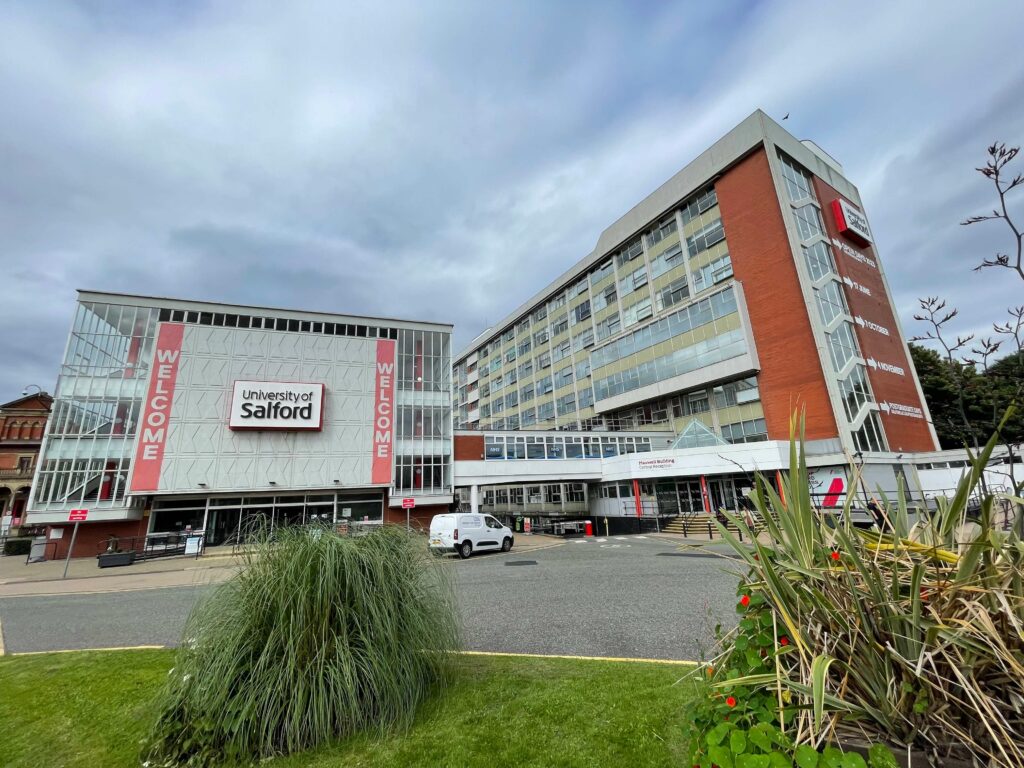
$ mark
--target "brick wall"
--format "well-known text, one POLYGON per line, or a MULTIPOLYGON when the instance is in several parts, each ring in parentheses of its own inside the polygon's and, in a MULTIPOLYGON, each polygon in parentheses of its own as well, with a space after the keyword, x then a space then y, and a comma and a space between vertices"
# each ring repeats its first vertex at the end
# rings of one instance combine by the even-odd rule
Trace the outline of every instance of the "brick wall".
MULTIPOLYGON (((145 535, 148 527, 148 517, 139 520, 127 521, 84 523, 80 524, 72 557, 94 557, 105 549, 105 544, 110 536, 122 537, 140 537, 145 535)), ((46 553, 47 559, 62 559, 66 557, 71 541, 74 524, 47 526, 46 533, 48 546, 46 553), (63 529, 62 539, 50 540, 50 532, 55 529, 63 529)), ((124 542, 121 548, 128 549, 128 543, 124 542)))
POLYGON ((454 461, 463 461, 482 460, 484 457, 484 435, 456 435, 454 446, 454 461))
POLYGON ((788 440, 790 415, 798 408, 806 408, 806 438, 811 439, 836 438, 838 431, 795 265, 765 150, 759 148, 725 173, 715 184, 735 276, 744 286, 751 326, 761 366, 758 379, 769 439, 788 440))

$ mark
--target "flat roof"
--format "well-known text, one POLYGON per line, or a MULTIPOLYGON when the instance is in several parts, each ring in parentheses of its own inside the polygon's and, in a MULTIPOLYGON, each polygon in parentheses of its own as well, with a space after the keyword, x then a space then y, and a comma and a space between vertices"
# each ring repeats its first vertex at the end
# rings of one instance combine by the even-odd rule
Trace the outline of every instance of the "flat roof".
POLYGON ((77 289, 80 301, 105 301, 131 299, 159 308, 178 309, 200 309, 219 308, 230 311, 245 310, 251 314, 272 313, 296 319, 318 319, 329 318, 333 321, 339 319, 357 324, 389 325, 417 330, 442 330, 450 332, 454 326, 450 324, 396 318, 345 314, 312 310, 302 310, 186 299, 114 292, 97 291, 86 289, 77 289))

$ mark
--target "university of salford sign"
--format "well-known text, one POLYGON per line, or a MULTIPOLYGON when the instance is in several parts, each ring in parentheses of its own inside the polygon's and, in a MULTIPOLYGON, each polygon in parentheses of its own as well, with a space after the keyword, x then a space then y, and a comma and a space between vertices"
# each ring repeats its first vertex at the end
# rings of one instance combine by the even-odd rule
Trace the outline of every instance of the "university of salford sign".
POLYGON ((322 429, 323 415, 324 383, 250 381, 234 381, 229 421, 229 428, 236 430, 259 430, 318 431, 322 429))
POLYGON ((865 246, 872 243, 871 232, 865 215, 857 208, 841 198, 834 199, 831 205, 838 232, 860 245, 865 246))

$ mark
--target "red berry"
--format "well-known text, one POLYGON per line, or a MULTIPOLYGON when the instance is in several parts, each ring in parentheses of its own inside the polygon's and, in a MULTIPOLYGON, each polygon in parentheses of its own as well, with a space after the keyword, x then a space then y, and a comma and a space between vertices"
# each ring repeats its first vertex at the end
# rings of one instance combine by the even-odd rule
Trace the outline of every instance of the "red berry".
POLYGON ((789 640, 787 636, 782 636, 779 641, 781 646, 786 646, 789 644, 789 640))
POLYGON ((743 595, 740 600, 740 604, 745 607, 747 607, 750 603, 750 599, 749 595, 743 595))
POLYGON ((832 551, 831 556, 832 560, 837 561, 840 559, 840 553, 837 551, 832 551))
POLYGON ((730 696, 726 699, 726 703, 730 708, 735 707, 737 702, 735 698, 731 696, 730 696))

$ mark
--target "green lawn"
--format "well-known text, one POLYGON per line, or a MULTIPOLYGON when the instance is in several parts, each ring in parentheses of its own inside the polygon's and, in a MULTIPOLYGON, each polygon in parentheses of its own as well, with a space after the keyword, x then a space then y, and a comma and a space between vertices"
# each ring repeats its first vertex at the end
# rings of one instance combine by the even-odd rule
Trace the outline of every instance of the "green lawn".
MULTIPOLYGON (((380 739, 357 737, 327 748, 270 762, 281 768, 379 766, 487 766, 677 766, 683 764, 682 724, 691 688, 687 683, 674 684, 688 668, 674 665, 574 660, 467 656, 462 663, 463 675, 444 697, 426 704, 411 731, 380 739)), ((173 652, 137 650, 0 658, 0 764, 12 768, 137 766, 138 744, 149 720, 148 701, 173 664, 173 652)))

